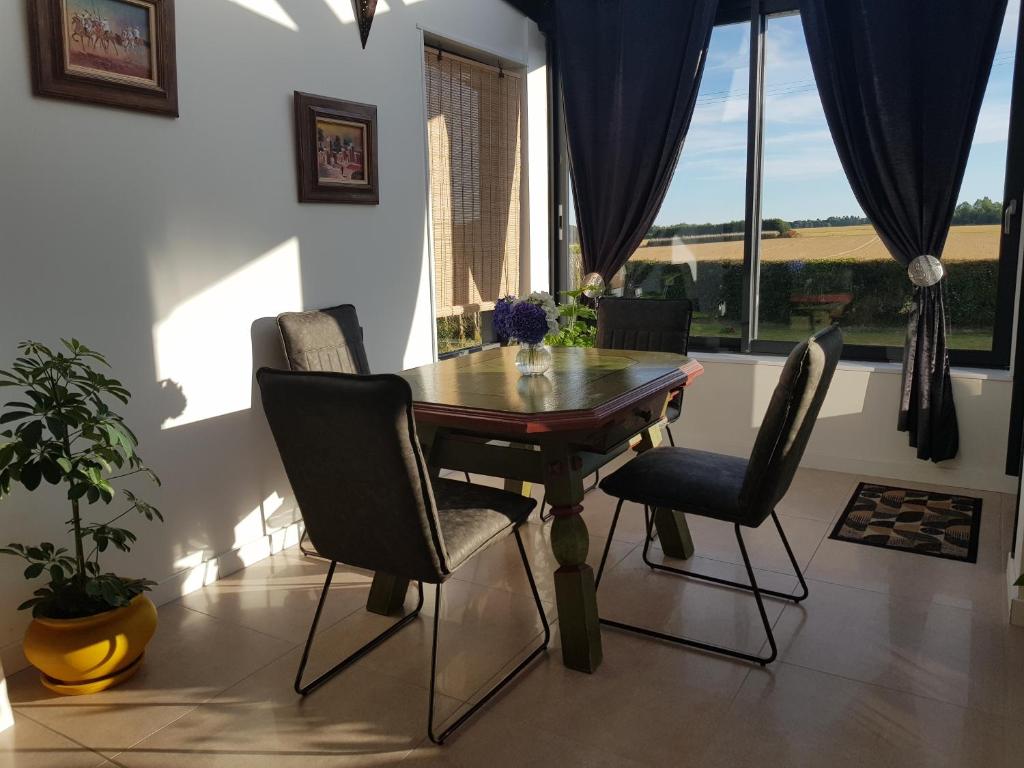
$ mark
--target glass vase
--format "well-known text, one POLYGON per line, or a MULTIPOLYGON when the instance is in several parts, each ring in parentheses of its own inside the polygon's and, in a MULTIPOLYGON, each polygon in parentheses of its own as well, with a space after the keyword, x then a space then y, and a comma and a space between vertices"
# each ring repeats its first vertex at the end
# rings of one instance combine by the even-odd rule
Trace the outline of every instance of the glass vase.
POLYGON ((522 344, 516 356, 515 363, 518 370, 523 376, 530 376, 541 375, 550 368, 552 360, 551 349, 542 343, 535 344, 522 344))

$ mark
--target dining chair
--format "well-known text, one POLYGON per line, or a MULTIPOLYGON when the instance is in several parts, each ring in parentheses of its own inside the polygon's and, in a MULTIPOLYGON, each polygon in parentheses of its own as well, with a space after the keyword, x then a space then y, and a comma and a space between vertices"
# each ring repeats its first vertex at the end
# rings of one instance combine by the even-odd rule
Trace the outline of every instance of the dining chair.
MULTIPOLYGON (((282 313, 276 317, 282 344, 289 371, 325 371, 341 373, 369 374, 370 370, 364 343, 364 333, 359 321, 355 306, 349 303, 318 310, 282 313)), ((304 529, 299 541, 299 549, 306 556, 317 556, 317 552, 306 547, 307 534, 304 529)), ((470 483, 470 475, 466 473, 466 481, 470 483)))
MULTIPOLYGON (((640 351, 660 351, 687 354, 692 317, 692 303, 687 299, 659 299, 604 297, 599 300, 597 312, 597 332, 594 346, 598 348, 640 351)), ((679 389, 671 395, 666 410, 667 423, 665 429, 671 445, 675 445, 670 426, 681 416, 683 390, 679 389)), ((546 501, 545 497, 541 502, 540 519, 545 522, 552 517, 545 513, 546 501)), ((595 472, 595 481, 585 489, 585 493, 599 486, 600 470, 595 472)))
MULTIPOLYGON (((601 299, 598 305, 597 333, 595 346, 600 348, 642 351, 660 351, 687 355, 693 312, 692 302, 686 298, 676 299, 622 298, 609 297, 601 299)), ((683 389, 674 393, 668 404, 666 432, 671 445, 675 445, 670 425, 680 418, 683 395, 683 389)))
POLYGON ((646 532, 642 556, 645 564, 655 571, 663 571, 752 592, 771 648, 769 656, 760 656, 601 617, 603 624, 708 651, 767 665, 777 658, 777 647, 761 596, 766 595, 797 603, 808 597, 808 587, 774 508, 787 492, 798 467, 835 370, 843 347, 842 332, 835 324, 796 346, 788 357, 760 427, 749 459, 678 447, 658 447, 642 453, 601 482, 601 489, 618 500, 595 582, 599 587, 623 503, 627 500, 644 506, 646 532), (654 511, 660 507, 732 523, 750 584, 746 584, 684 570, 649 560, 654 511), (770 515, 777 529, 801 587, 797 595, 759 588, 740 529, 759 527, 770 515))
POLYGON ((291 371, 327 371, 343 373, 370 374, 364 342, 363 333, 354 304, 342 305, 316 310, 278 314, 277 322, 286 359, 291 371))
POLYGON ((295 679, 295 691, 305 697, 413 621, 423 605, 424 583, 436 585, 427 735, 439 745, 547 647, 551 632, 518 528, 535 507, 535 501, 519 494, 449 479, 432 479, 416 434, 409 383, 396 375, 358 375, 322 372, 291 372, 262 368, 257 374, 264 410, 312 543, 330 563, 295 679), (434 732, 434 708, 442 585, 467 561, 507 535, 514 536, 543 628, 543 642, 440 735, 434 732), (303 683, 303 677, 326 598, 338 563, 388 573, 419 583, 417 605, 379 635, 311 681, 303 683))

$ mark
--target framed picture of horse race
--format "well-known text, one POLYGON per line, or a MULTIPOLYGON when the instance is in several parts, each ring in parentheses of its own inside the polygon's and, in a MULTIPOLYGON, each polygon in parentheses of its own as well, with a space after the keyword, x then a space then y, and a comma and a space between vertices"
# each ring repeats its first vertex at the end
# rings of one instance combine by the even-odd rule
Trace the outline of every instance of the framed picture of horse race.
POLYGON ((371 204, 379 204, 377 161, 377 111, 375 106, 340 100, 296 91, 294 97, 298 174, 298 196, 300 202, 321 202, 371 204))
POLYGON ((33 88, 37 95, 88 102, 173 116, 178 116, 173 0, 29 0, 29 17, 31 41, 33 88))

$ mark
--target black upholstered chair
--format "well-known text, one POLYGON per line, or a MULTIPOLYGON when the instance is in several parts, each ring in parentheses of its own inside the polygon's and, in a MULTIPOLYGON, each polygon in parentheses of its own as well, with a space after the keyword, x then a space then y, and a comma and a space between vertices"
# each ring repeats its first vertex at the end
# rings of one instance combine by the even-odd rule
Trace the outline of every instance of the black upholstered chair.
POLYGON ((428 736, 440 744, 546 647, 551 634, 518 529, 532 511, 536 501, 514 493, 453 480, 431 478, 417 438, 409 385, 395 375, 362 376, 321 372, 286 372, 262 368, 257 374, 263 406, 313 546, 331 562, 295 680, 295 691, 306 696, 414 620, 423 605, 423 583, 435 584, 436 605, 434 613, 428 736), (440 735, 434 733, 434 696, 442 584, 466 561, 506 535, 514 535, 543 627, 543 641, 522 662, 440 735), (338 562, 361 568, 380 571, 418 582, 417 606, 372 640, 308 684, 301 682, 321 613, 338 562))
MULTIPOLYGON (((600 299, 597 312, 598 316, 595 348, 643 351, 660 351, 681 354, 687 354, 692 317, 692 303, 687 299, 652 299, 606 297, 600 299)), ((683 393, 682 388, 672 394, 666 409, 666 431, 671 445, 675 445, 670 426, 681 416, 683 393)), ((546 496, 542 501, 540 512, 541 519, 547 522, 551 515, 545 514, 546 496)), ((587 493, 597 487, 600 481, 600 469, 595 474, 595 483, 586 488, 587 493)))
MULTIPOLYGON (((323 309, 279 314, 277 319, 283 350, 290 371, 320 371, 356 374, 369 374, 370 370, 364 343, 364 335, 354 304, 345 304, 323 309)), ((304 529, 298 546, 304 555, 319 555, 306 547, 305 542, 308 537, 304 529)), ((466 481, 470 482, 470 475, 466 473, 466 481)))
POLYGON ((603 491, 619 499, 596 579, 599 586, 610 546, 624 501, 643 504, 646 526, 643 560, 650 568, 753 592, 772 652, 767 656, 755 655, 604 618, 600 620, 604 624, 705 650, 720 653, 765 665, 775 660, 778 651, 763 603, 762 594, 798 603, 808 597, 807 585, 774 508, 789 488, 802 457, 842 351, 842 335, 838 325, 819 332, 795 348, 787 360, 748 459, 677 447, 657 447, 636 457, 601 483, 603 491), (689 514, 713 518, 733 524, 750 585, 683 570, 649 560, 654 510, 658 508, 679 510, 689 514), (794 595, 759 588, 741 532, 742 527, 757 528, 770 516, 778 531, 802 589, 794 595))
MULTIPOLYGON (((602 298, 598 306, 597 338, 594 345, 600 348, 645 351, 657 351, 687 354, 693 312, 691 300, 685 299, 602 298)), ((683 390, 678 390, 672 397, 668 405, 666 416, 670 426, 678 419, 681 413, 683 390)), ((674 438, 669 425, 665 428, 671 445, 674 445, 674 438)))
POLYGON ((277 319, 284 351, 290 371, 328 371, 342 373, 369 374, 370 370, 363 341, 363 332, 354 306, 349 304, 324 309, 280 314, 277 319))

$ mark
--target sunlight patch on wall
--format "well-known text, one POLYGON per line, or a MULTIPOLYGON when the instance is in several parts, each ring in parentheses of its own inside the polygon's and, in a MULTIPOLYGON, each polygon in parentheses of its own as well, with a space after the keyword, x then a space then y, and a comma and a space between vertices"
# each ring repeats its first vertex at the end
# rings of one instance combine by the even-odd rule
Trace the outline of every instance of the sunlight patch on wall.
POLYGON ((253 13, 293 31, 298 31, 298 26, 277 0, 227 0, 253 13))
MULTIPOLYGON (((355 23, 355 15, 352 0, 323 0, 341 23, 346 24, 355 23)), ((390 8, 385 0, 379 0, 376 7, 375 16, 388 12, 390 8)), ((403 0, 404 5, 410 5, 423 0, 403 0)))
POLYGON ((6 682, 2 665, 0 665, 0 733, 14 725, 13 714, 9 701, 6 682))
POLYGON ((274 317, 281 312, 302 309, 301 273, 298 238, 292 237, 267 253, 178 306, 163 320, 157 323, 153 330, 157 381, 170 380, 179 385, 186 404, 181 414, 165 420, 161 428, 168 429, 250 408, 253 388, 253 355, 251 329, 253 321, 263 317, 274 317))
MULTIPOLYGON (((868 386, 873 374, 870 370, 840 370, 836 371, 829 388, 828 394, 821 408, 818 419, 826 419, 832 417, 863 414, 865 410, 868 386)), ((767 365, 755 365, 751 425, 755 429, 760 427, 783 368, 779 365, 773 364, 767 365)))

